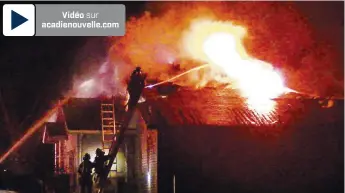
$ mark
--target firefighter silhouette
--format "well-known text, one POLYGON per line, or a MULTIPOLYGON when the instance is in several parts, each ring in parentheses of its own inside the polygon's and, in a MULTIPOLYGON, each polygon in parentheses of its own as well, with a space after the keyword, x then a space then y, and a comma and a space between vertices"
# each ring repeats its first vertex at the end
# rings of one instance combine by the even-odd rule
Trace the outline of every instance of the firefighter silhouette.
POLYGON ((96 151, 96 155, 94 163, 95 169, 95 173, 97 174, 96 181, 97 181, 99 186, 103 185, 99 183, 105 183, 107 177, 106 174, 106 170, 105 165, 107 161, 108 161, 110 157, 109 155, 105 155, 105 152, 103 151, 99 148, 97 148, 96 151))
POLYGON ((141 67, 136 67, 136 68, 132 73, 129 81, 127 90, 130 96, 128 105, 129 109, 132 109, 136 104, 140 97, 145 85, 146 74, 143 73, 141 69, 141 67))
POLYGON ((87 153, 86 153, 83 158, 83 162, 79 165, 78 172, 80 176, 79 178, 79 182, 81 189, 81 193, 92 193, 92 177, 91 175, 92 169, 94 166, 94 165, 90 160, 90 155, 87 153))

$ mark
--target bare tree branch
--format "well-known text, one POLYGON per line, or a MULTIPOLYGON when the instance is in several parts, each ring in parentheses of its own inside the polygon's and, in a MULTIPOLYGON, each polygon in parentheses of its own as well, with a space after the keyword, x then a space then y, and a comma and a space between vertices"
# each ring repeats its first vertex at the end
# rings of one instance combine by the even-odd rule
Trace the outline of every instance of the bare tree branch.
POLYGON ((1 107, 5 120, 5 128, 10 135, 11 140, 13 143, 13 138, 15 138, 15 133, 13 129, 14 129, 13 127, 13 123, 12 123, 8 113, 8 111, 5 104, 4 99, 2 95, 2 91, 0 89, 0 103, 1 107))
MULTIPOLYGON (((18 127, 18 129, 20 129, 25 125, 23 124, 27 121, 28 117, 29 119, 30 117, 37 107, 38 106, 40 97, 36 97, 36 99, 32 107, 31 111, 29 111, 28 115, 22 120, 18 127)), ((40 94, 39 96, 41 96, 40 94)))

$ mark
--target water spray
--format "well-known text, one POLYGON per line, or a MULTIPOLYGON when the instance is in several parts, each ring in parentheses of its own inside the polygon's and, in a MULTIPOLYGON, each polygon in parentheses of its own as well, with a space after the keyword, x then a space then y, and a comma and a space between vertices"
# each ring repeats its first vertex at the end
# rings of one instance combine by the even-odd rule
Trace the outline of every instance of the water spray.
POLYGON ((0 158, 0 164, 13 152, 17 150, 23 143, 37 131, 41 128, 44 123, 55 113, 56 113, 58 109, 68 102, 71 97, 72 97, 74 93, 70 93, 62 100, 51 109, 39 120, 31 126, 23 136, 12 145, 10 149, 3 154, 0 158))
POLYGON ((199 70, 210 66, 209 64, 204 64, 204 65, 196 67, 184 72, 173 77, 164 81, 154 84, 146 86, 145 88, 152 88, 159 85, 169 82, 178 78, 182 76, 191 72, 199 70))
MULTIPOLYGON (((31 126, 23 136, 12 145, 10 149, 3 154, 0 158, 0 164, 13 152, 17 150, 23 143, 37 131, 38 131, 51 116, 56 113, 58 109, 68 102, 71 97, 76 95, 72 92, 68 94, 67 93, 66 97, 57 104, 51 109, 39 120, 31 126)), ((151 85, 145 87, 148 88, 152 88, 156 86, 160 85, 178 78, 182 76, 191 72, 199 70, 205 68, 209 66, 208 64, 204 64, 206 65, 199 66, 191 69, 167 80, 151 85)), ((81 87, 85 86, 85 84, 82 84, 81 87)), ((86 82, 89 83, 89 82, 90 81, 86 82)))

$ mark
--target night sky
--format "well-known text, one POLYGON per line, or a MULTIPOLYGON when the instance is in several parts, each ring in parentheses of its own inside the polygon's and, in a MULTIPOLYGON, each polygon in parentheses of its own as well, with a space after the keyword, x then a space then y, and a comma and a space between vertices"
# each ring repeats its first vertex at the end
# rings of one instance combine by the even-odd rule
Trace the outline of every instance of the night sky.
MULTIPOLYGON (((28 118, 24 124, 25 129, 44 112, 51 104, 53 100, 59 97, 63 91, 68 89, 71 85, 72 76, 83 68, 77 61, 75 56, 79 53, 81 48, 89 41, 98 42, 97 46, 93 49, 100 54, 106 53, 107 38, 93 37, 6 37, 1 36, 0 42, 0 89, 10 114, 12 118, 20 122, 29 114, 33 115, 28 118)), ((344 2, 296 2, 300 10, 310 22, 318 33, 320 37, 324 38, 341 52, 343 51, 343 46, 344 2)), ((144 3, 126 2, 127 16, 136 15, 141 14, 144 9, 144 3)), ((343 71, 343 64, 340 64, 339 70, 343 71)), ((4 120, 1 112, 0 120, 4 120)), ((0 125, 2 131, 4 125, 0 125)))

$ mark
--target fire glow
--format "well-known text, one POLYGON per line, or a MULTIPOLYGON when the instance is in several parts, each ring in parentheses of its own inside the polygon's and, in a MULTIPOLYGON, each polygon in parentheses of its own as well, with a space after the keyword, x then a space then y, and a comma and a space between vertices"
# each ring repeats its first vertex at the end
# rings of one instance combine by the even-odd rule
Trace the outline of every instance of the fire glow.
MULTIPOLYGON (((211 80, 224 81, 231 84, 232 89, 238 89, 242 97, 246 98, 250 107, 264 114, 272 111, 275 107, 275 102, 269 99, 278 97, 284 93, 293 91, 285 87, 283 77, 269 64, 248 55, 242 43, 247 31, 242 27, 234 25, 230 22, 221 22, 216 20, 225 21, 229 20, 247 24, 249 28, 261 28, 256 35, 260 41, 254 48, 261 48, 263 43, 269 39, 276 39, 281 47, 286 49, 275 49, 271 46, 265 46, 265 54, 270 61, 280 61, 280 56, 288 57, 284 53, 298 53, 295 49, 309 48, 312 42, 309 36, 309 30, 297 12, 293 11, 290 6, 285 7, 279 7, 279 13, 273 17, 262 19, 264 15, 275 13, 277 9, 272 9, 265 3, 258 9, 259 5, 252 2, 246 3, 234 3, 229 7, 220 2, 189 4, 184 3, 178 4, 174 2, 174 4, 165 4, 159 3, 159 16, 153 16, 148 12, 141 16, 131 18, 126 24, 126 35, 122 37, 110 37, 114 42, 109 51, 109 69, 106 64, 100 64, 100 71, 87 79, 84 83, 76 82, 72 91, 58 104, 48 111, 45 116, 28 129, 27 133, 10 148, 5 154, 0 157, 0 163, 20 146, 50 118, 53 122, 56 118, 56 111, 72 97, 88 98, 98 96, 107 90, 106 94, 125 94, 126 89, 123 80, 133 66, 140 65, 145 72, 150 72, 149 76, 162 80, 167 80, 167 75, 163 70, 162 63, 170 64, 176 61, 185 69, 192 69, 196 66, 186 62, 180 62, 181 58, 192 59, 208 64, 208 76, 195 76, 196 72, 192 70, 187 75, 175 80, 178 84, 190 86, 198 84, 203 85, 211 80), (280 33, 270 32, 270 26, 276 26, 279 24, 280 33), (190 20, 202 17, 214 19, 212 20, 199 20, 191 24, 190 20), (231 82, 222 78, 224 74, 231 78, 231 82), (105 82, 112 84, 107 87, 99 86, 105 82), (285 36, 289 36, 288 40, 283 40, 285 36), (108 78, 104 82, 104 75, 108 78), (126 58, 127 62, 121 61, 126 58), (179 44, 182 43, 182 50, 179 44)), ((289 78, 289 83, 298 82, 293 86, 303 91, 302 87, 312 91, 320 87, 325 80, 315 81, 316 76, 306 76, 312 72, 316 72, 314 63, 318 63, 319 59, 315 60, 313 55, 307 55, 306 64, 313 64, 313 68, 308 68, 308 65, 304 66, 304 71, 295 73, 295 80, 289 78), (314 87, 309 87, 311 82, 314 87)), ((323 75, 325 71, 329 71, 328 66, 320 61, 318 68, 326 70, 318 70, 318 75, 323 75)), ((323 60, 329 64, 331 60, 323 60)), ((330 80, 333 76, 329 76, 326 80, 330 80)))
POLYGON ((190 30, 184 35, 184 45, 187 52, 193 58, 197 60, 201 60, 211 64, 211 68, 218 69, 219 73, 224 73, 230 78, 231 88, 239 90, 241 96, 247 99, 248 107, 256 111, 261 114, 265 114, 274 110, 275 104, 272 100, 289 91, 289 89, 285 87, 282 76, 274 69, 271 64, 261 61, 250 56, 246 51, 243 45, 242 41, 246 33, 245 29, 239 26, 234 25, 230 22, 222 22, 207 20, 202 20, 200 21, 196 21, 191 25, 190 30))

